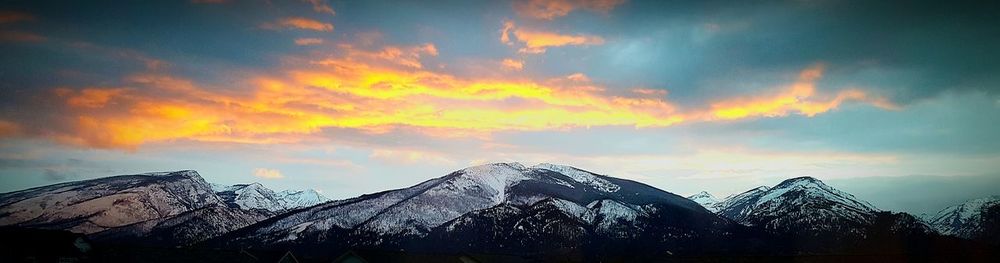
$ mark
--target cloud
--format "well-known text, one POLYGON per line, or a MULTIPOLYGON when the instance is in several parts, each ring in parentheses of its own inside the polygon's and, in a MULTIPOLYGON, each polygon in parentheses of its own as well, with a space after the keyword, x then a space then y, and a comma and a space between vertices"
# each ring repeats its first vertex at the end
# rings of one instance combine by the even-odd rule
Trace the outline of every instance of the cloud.
POLYGON ((576 73, 566 76, 566 79, 571 81, 582 82, 589 82, 591 81, 589 77, 582 73, 576 73))
POLYGON ((564 35, 556 33, 521 28, 516 26, 510 21, 506 21, 502 30, 501 37, 501 42, 512 46, 516 42, 520 42, 524 46, 518 50, 522 53, 537 54, 544 53, 547 48, 571 45, 600 45, 604 43, 604 39, 598 36, 584 35, 564 35))
POLYGON ((816 65, 800 72, 798 79, 795 83, 786 87, 778 94, 748 98, 741 98, 729 99, 712 103, 710 113, 698 117, 705 119, 739 119, 749 117, 774 117, 785 116, 795 113, 811 117, 836 108, 843 103, 849 101, 863 101, 885 109, 894 109, 898 107, 883 98, 871 95, 859 89, 849 89, 843 90, 833 95, 827 95, 817 94, 815 82, 822 77, 824 66, 816 65))
POLYGON ((56 95, 63 97, 67 97, 66 104, 73 107, 88 108, 102 108, 114 97, 122 95, 127 90, 123 88, 86 88, 78 91, 66 88, 57 88, 55 91, 56 95))
POLYGON ((2 30, 0 33, 0 41, 5 42, 41 42, 47 40, 47 38, 43 36, 33 33, 20 31, 2 30))
POLYGON ((312 5, 314 11, 321 13, 326 13, 331 15, 335 15, 335 12, 326 0, 302 0, 309 3, 312 5))
POLYGON ((513 3, 514 10, 520 15, 537 19, 546 20, 552 20, 559 17, 565 16, 571 12, 578 9, 585 9, 602 13, 607 13, 619 5, 625 2, 624 0, 520 0, 513 3))
POLYGON ((321 44, 325 41, 324 40, 319 38, 298 38, 293 42, 297 45, 302 46, 313 45, 317 45, 321 44))
POLYGON ((631 90, 633 92, 637 94, 649 96, 661 96, 659 97, 665 96, 668 94, 667 90, 661 89, 636 88, 631 90))
POLYGON ((141 145, 179 140, 222 143, 287 144, 328 140, 323 130, 350 129, 369 134, 383 134, 402 129, 414 130, 427 136, 442 138, 488 138, 493 132, 562 130, 600 126, 664 127, 684 122, 715 121, 759 117, 775 117, 793 114, 812 116, 828 111, 848 101, 859 101, 879 105, 884 102, 860 90, 850 89, 833 95, 817 91, 814 82, 822 76, 822 67, 806 68, 797 81, 770 96, 720 98, 703 106, 681 109, 665 97, 665 92, 641 91, 619 94, 593 82, 582 73, 551 79, 535 80, 518 77, 463 77, 424 69, 423 59, 439 55, 434 44, 406 46, 373 46, 341 42, 336 50, 284 58, 284 66, 262 73, 248 73, 228 76, 237 81, 227 84, 241 88, 220 87, 154 70, 133 74, 124 78, 119 85, 90 87, 58 87, 43 95, 37 105, 53 105, 39 110, 30 117, 3 116, 19 131, 5 136, 45 137, 61 143, 86 147, 134 150, 141 145))
POLYGON ((267 179, 281 179, 286 177, 277 169, 260 168, 255 168, 253 171, 253 176, 260 178, 267 179))
POLYGON ((17 124, 13 122, 2 120, 0 120, 0 138, 14 136, 20 134, 21 130, 20 125, 17 124))
POLYGON ((6 24, 27 21, 32 21, 36 19, 33 15, 25 13, 10 11, 0 11, 0 24, 6 24))
POLYGON ((317 20, 301 17, 287 17, 289 18, 284 18, 272 23, 266 23, 261 25, 261 28, 274 30, 286 28, 319 31, 328 32, 333 31, 334 27, 332 24, 322 22, 317 20))
POLYGON ((456 162, 442 154, 438 153, 417 150, 395 149, 374 149, 369 156, 369 158, 395 164, 404 164, 411 165, 415 164, 432 165, 455 165, 456 162))
POLYGON ((505 68, 509 70, 513 70, 518 71, 523 69, 523 64, 524 62, 520 60, 516 60, 508 58, 501 61, 501 65, 505 68))

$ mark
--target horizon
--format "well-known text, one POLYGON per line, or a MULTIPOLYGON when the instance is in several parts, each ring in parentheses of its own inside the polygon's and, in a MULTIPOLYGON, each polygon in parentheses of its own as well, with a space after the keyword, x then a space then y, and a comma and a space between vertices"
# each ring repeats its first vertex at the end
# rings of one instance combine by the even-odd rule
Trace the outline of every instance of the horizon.
POLYGON ((275 190, 313 188, 332 200, 410 186, 476 164, 506 162, 563 164, 605 175, 636 181, 685 197, 705 190, 718 198, 808 175, 886 210, 923 215, 968 200, 1000 194, 1000 77, 1000 26, 993 4, 917 2, 905 6, 867 1, 793 1, 665 3, 660 1, 600 0, 429 1, 425 2, 293 0, 285 1, 187 1, 99 2, 27 1, 0 3, 0 138, 0 193, 59 183, 155 171, 196 170, 209 182, 228 185, 257 182, 275 190))

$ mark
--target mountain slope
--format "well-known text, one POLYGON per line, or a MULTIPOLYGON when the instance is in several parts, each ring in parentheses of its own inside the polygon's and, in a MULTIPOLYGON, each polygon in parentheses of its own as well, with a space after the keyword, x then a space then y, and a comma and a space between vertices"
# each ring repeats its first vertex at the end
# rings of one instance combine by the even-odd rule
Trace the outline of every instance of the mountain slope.
MULTIPOLYGON (((372 246, 383 247, 406 246, 409 241, 427 237, 432 239, 466 231, 484 231, 479 228, 472 229, 462 227, 466 225, 490 225, 489 229, 500 231, 497 235, 506 235, 520 229, 544 236, 550 234, 567 238, 597 234, 603 237, 626 237, 639 232, 654 219, 661 219, 662 226, 673 228, 671 233, 682 235, 701 232, 705 229, 729 226, 730 222, 713 214, 690 200, 640 183, 595 174, 572 167, 544 164, 528 167, 515 163, 498 163, 470 167, 407 188, 382 192, 345 200, 331 202, 287 213, 240 230, 221 238, 219 242, 238 247, 269 246, 323 247, 340 246, 372 246)), ((438 247, 448 247, 446 243, 433 243, 438 247)), ((445 239, 439 241, 454 243, 456 239, 445 239)), ((543 238, 521 240, 528 243, 532 240, 547 240, 543 238)))
POLYGON ((88 234, 145 221, 170 217, 208 206, 223 206, 225 205, 196 171, 182 171, 118 176, 82 181, 57 184, 8 193, 0 194, 0 226, 17 226, 67 230, 74 232, 88 234))
POLYGON ((285 190, 277 193, 278 197, 281 202, 283 209, 287 210, 311 206, 330 201, 330 199, 324 196, 315 190, 309 189, 304 190, 285 190))
POLYGON ((298 208, 310 206, 325 202, 330 200, 313 190, 287 190, 280 192, 276 192, 258 183, 252 183, 250 184, 238 184, 229 186, 219 185, 213 185, 213 189, 222 198, 225 203, 231 207, 247 210, 256 210, 276 213, 298 208))
POLYGON ((756 226, 784 232, 795 232, 816 234, 831 233, 842 233, 861 234, 865 226, 870 224, 879 210, 870 204, 851 195, 833 188, 814 178, 808 177, 801 177, 785 180, 772 188, 761 187, 729 197, 715 206, 719 214, 748 226, 756 226))
POLYGON ((929 221, 930 225, 938 232, 942 234, 960 237, 970 239, 976 238, 984 230, 983 221, 989 217, 984 217, 989 209, 1000 206, 1000 196, 989 197, 971 200, 964 203, 946 208, 940 211, 933 217, 929 221))
POLYGON ((716 204, 720 202, 716 197, 707 192, 703 191, 697 194, 689 196, 687 198, 701 205, 710 211, 717 212, 716 204))
POLYGON ((809 177, 800 177, 786 180, 773 187, 760 187, 729 197, 715 205, 718 214, 748 226, 763 228, 785 236, 785 239, 796 241, 779 246, 798 250, 825 253, 881 253, 911 251, 917 251, 936 238, 934 231, 921 220, 909 214, 881 211, 867 202, 829 186, 817 179, 809 177))
POLYGON ((222 206, 208 206, 169 217, 150 220, 107 230, 92 234, 90 238, 97 241, 102 241, 134 245, 163 246, 178 246, 189 245, 221 235, 257 222, 266 218, 267 214, 255 211, 238 209, 222 206))

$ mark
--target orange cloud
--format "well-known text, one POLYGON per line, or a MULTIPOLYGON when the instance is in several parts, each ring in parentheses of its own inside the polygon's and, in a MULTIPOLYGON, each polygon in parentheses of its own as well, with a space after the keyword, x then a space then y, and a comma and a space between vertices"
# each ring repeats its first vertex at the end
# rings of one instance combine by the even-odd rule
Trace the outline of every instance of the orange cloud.
POLYGON ((524 53, 537 54, 544 53, 547 48, 571 45, 600 45, 604 43, 604 39, 598 36, 584 35, 565 35, 549 32, 532 30, 515 27, 512 21, 506 21, 502 30, 501 37, 501 42, 512 46, 514 41, 511 36, 517 39, 516 41, 524 45, 518 52, 524 53))
POLYGON ((575 73, 566 77, 566 79, 573 81, 582 82, 590 82, 590 78, 585 75, 586 74, 580 73, 575 73))
POLYGON ((522 70, 523 68, 523 61, 511 59, 508 58, 501 61, 501 65, 505 68, 511 70, 522 70))
MULTIPOLYGON (((772 96, 724 99, 703 108, 681 110, 664 98, 665 92, 637 89, 632 96, 614 95, 581 74, 541 81, 516 78, 465 78, 424 69, 420 59, 439 54, 434 45, 366 47, 342 43, 334 54, 324 58, 287 57, 285 67, 264 73, 233 76, 239 89, 211 86, 160 72, 136 74, 125 78, 120 87, 58 88, 47 98, 49 114, 38 114, 50 119, 0 124, 0 135, 47 137, 63 143, 98 148, 134 149, 144 144, 184 140, 205 142, 252 143, 298 143, 323 139, 325 129, 350 129, 370 133, 385 133, 401 128, 412 129, 434 137, 488 137, 492 132, 554 130, 598 126, 664 127, 683 122, 728 120, 741 118, 782 116, 790 114, 813 116, 830 110, 848 101, 861 101, 876 104, 881 101, 859 90, 846 90, 833 95, 825 95, 815 90, 814 82, 822 76, 822 67, 805 69, 796 82, 772 96)), ((402 153, 379 153, 386 157, 407 157, 402 153)))
POLYGON ((313 6, 313 10, 316 12, 322 13, 326 13, 331 15, 335 15, 335 13, 331 6, 328 4, 326 0, 302 0, 309 3, 313 6))
POLYGON ((334 27, 331 23, 325 23, 320 21, 302 17, 288 17, 290 18, 285 18, 273 23, 266 23, 260 26, 262 27, 260 28, 276 30, 274 29, 289 28, 330 32, 328 31, 333 31, 334 27))
POLYGON ((13 122, 2 120, 0 120, 0 138, 5 137, 9 137, 17 135, 21 133, 21 126, 13 122))
POLYGON ((811 117, 839 107, 845 101, 863 101, 884 108, 893 109, 896 107, 881 97, 872 96, 863 91, 855 89, 849 89, 843 90, 832 96, 817 94, 815 82, 823 76, 823 65, 818 65, 806 69, 800 72, 798 79, 795 83, 786 87, 779 93, 774 95, 750 98, 742 98, 720 101, 711 104, 711 109, 708 113, 704 113, 699 118, 708 119, 738 119, 750 117, 774 117, 785 116, 795 113, 811 117))
POLYGON ((426 44, 418 46, 405 47, 389 46, 383 48, 379 50, 369 50, 361 49, 349 44, 341 44, 337 46, 344 54, 348 61, 337 59, 332 59, 316 61, 312 61, 311 63, 323 65, 334 66, 345 63, 356 63, 359 61, 370 63, 383 63, 397 65, 414 68, 422 68, 421 58, 428 56, 438 56, 437 48, 432 44, 426 44))
POLYGON ((286 177, 277 169, 260 168, 255 168, 253 171, 253 175, 256 177, 266 179, 281 179, 286 177))
POLYGON ((3 30, 5 31, 0 31, 0 41, 11 42, 38 42, 45 41, 47 38, 43 36, 36 34, 28 32, 14 31, 9 31, 3 30))
POLYGON ((294 43, 297 45, 301 46, 312 45, 318 45, 324 43, 323 39, 315 38, 297 38, 299 39, 295 39, 294 43))
POLYGON ((55 93, 60 96, 68 97, 66 103, 70 106, 88 108, 102 108, 114 97, 122 95, 127 90, 122 88, 87 88, 77 91, 65 88, 60 88, 55 90, 55 93))
POLYGON ((587 9, 597 12, 606 13, 613 9, 617 6, 625 2, 624 0, 523 0, 514 2, 513 6, 515 10, 519 15, 544 20, 552 20, 556 18, 564 16, 577 9, 587 9))
POLYGON ((637 94, 649 96, 666 96, 668 92, 666 91, 668 90, 660 89, 636 88, 631 91, 637 94))
POLYGON ((669 116, 674 110, 672 104, 662 101, 609 96, 583 82, 578 87, 509 79, 464 79, 445 74, 424 71, 411 65, 410 58, 437 52, 429 45, 410 47, 386 47, 379 51, 348 51, 343 55, 286 70, 284 74, 248 77, 246 86, 251 87, 249 94, 223 93, 184 79, 163 75, 136 75, 127 79, 127 85, 135 88, 88 88, 80 90, 59 89, 57 99, 70 107, 59 115, 70 122, 71 130, 47 132, 61 142, 91 147, 132 149, 142 144, 180 139, 215 142, 288 143, 327 128, 348 128, 383 132, 396 127, 415 127, 428 134, 446 136, 482 134, 502 130, 536 130, 609 125, 664 126, 677 122, 669 116))
POLYGON ((0 11, 0 24, 5 24, 26 21, 32 21, 36 18, 33 15, 24 13, 9 11, 0 11))

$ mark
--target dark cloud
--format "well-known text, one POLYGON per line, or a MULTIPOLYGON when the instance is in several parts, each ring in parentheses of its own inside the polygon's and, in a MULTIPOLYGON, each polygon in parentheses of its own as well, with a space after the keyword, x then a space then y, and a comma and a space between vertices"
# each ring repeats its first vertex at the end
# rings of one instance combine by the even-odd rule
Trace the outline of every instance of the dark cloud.
POLYGON ((898 3, 885 1, 749 1, 740 3, 708 1, 687 2, 649 1, 633 1, 614 12, 616 21, 595 26, 609 39, 608 49, 588 57, 607 64, 586 64, 588 73, 600 79, 610 79, 632 84, 668 88, 672 97, 693 99, 716 96, 747 88, 766 86, 754 84, 769 79, 753 76, 773 72, 793 72, 816 62, 826 63, 829 70, 824 87, 830 89, 846 86, 860 86, 880 89, 894 100, 902 104, 937 95, 946 90, 978 90, 996 94, 1000 86, 991 73, 1000 71, 1000 54, 995 47, 1000 46, 1000 21, 998 4, 979 1, 898 3))

